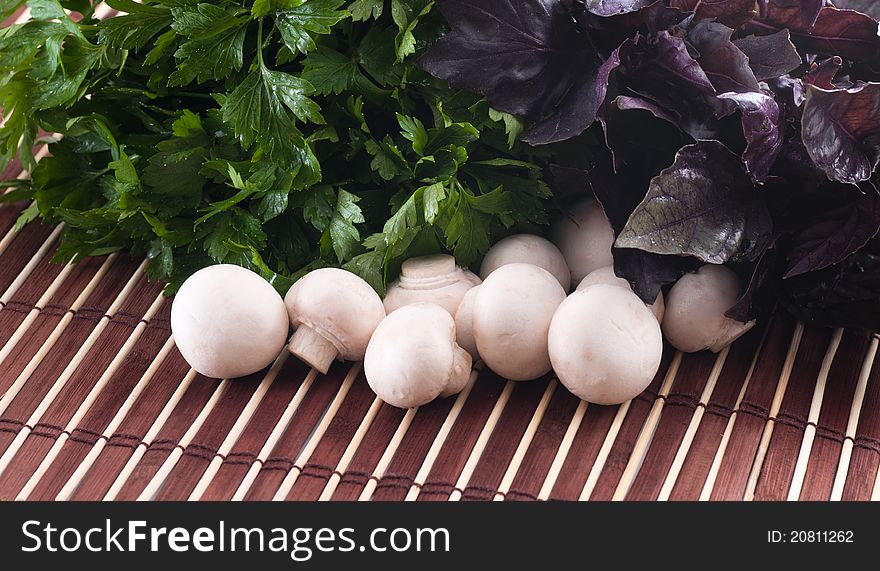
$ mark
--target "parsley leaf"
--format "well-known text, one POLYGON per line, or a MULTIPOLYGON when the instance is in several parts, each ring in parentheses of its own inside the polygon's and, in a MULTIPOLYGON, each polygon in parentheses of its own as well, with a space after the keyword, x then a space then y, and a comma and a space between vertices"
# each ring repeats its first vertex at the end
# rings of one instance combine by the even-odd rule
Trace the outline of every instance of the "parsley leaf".
POLYGON ((300 5, 277 11, 275 15, 275 25, 278 29, 286 46, 294 54, 299 53, 307 53, 315 49, 316 45, 312 34, 325 35, 331 33, 331 29, 343 19, 349 16, 349 12, 337 9, 343 4, 345 0, 308 0, 300 5))

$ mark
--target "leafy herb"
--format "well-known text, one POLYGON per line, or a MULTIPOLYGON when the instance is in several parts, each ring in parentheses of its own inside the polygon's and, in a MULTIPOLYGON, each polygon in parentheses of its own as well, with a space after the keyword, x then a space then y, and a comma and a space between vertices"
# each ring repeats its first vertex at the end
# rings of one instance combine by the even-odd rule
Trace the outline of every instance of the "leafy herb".
MULTIPOLYGON (((381 291, 405 256, 451 250, 462 264, 476 263, 494 240, 525 225, 546 223, 545 203, 551 194, 541 175, 551 155, 536 153, 515 140, 519 121, 425 74, 411 63, 442 33, 444 21, 427 0, 222 0, 217 2, 109 0, 116 14, 98 21, 87 2, 29 0, 30 20, 0 31, 0 102, 6 122, 0 130, 0 170, 17 155, 33 171, 30 183, 7 182, 16 189, 1 200, 36 199, 36 206, 23 211, 19 226, 37 218, 67 223, 58 259, 77 258, 123 249, 148 255, 150 276, 170 282, 169 293, 194 270, 212 263, 236 263, 258 271, 283 291, 299 273, 325 265, 344 266, 363 276, 381 291), (31 153, 41 131, 52 133, 51 156, 35 165, 31 153)), ((3 4, 4 16, 19 7, 19 2, 3 4)))
POLYGON ((553 168, 557 189, 569 189, 572 180, 600 201, 618 237, 614 249, 615 269, 646 302, 654 299, 658 290, 698 263, 727 263, 743 277, 747 290, 728 314, 744 320, 755 316, 767 294, 780 295, 795 313, 833 324, 852 324, 880 329, 877 311, 850 314, 880 300, 875 260, 861 253, 876 243, 880 147, 880 42, 875 3, 858 1, 786 0, 706 2, 691 0, 634 1, 630 0, 531 0, 467 3, 457 0, 436 0, 453 29, 420 59, 421 66, 435 75, 484 95, 492 106, 518 116, 526 127, 522 139, 535 145, 553 143, 547 151, 558 152, 559 142, 601 129, 607 151, 595 150, 592 161, 568 161, 553 168))
MULTIPOLYGON (((463 264, 476 264, 493 241, 513 231, 536 231, 551 218, 549 174, 560 205, 594 194, 615 229, 614 268, 646 300, 701 262, 729 264, 748 285, 729 315, 745 321, 779 300, 799 316, 830 324, 880 328, 878 262, 880 131, 880 40, 875 3, 858 0, 735 0, 709 3, 690 0, 228 0, 208 3, 195 0, 109 1, 118 14, 99 22, 90 3, 71 0, 30 0, 31 20, 0 31, 0 100, 5 122, 0 131, 0 168, 16 157, 32 171, 31 182, 11 181, 2 201, 36 199, 21 215, 20 225, 40 217, 67 225, 59 258, 80 257, 124 249, 148 255, 151 274, 175 285, 197 268, 215 262, 237 263, 258 270, 281 290, 305 270, 326 265, 343 266, 363 276, 380 292, 406 256, 449 251, 463 264), (52 133, 51 156, 35 165, 32 150, 43 133, 52 133)), ((4 18, 24 4, 0 3, 4 18)))

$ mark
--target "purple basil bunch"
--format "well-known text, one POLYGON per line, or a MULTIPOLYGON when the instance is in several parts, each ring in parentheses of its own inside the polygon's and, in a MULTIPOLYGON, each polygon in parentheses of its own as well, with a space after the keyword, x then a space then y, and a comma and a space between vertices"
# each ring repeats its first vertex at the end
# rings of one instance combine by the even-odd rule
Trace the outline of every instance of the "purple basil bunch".
POLYGON ((831 325, 880 329, 880 249, 874 239, 880 228, 880 198, 878 192, 880 153, 880 1, 860 0, 734 0, 707 2, 692 0, 436 0, 451 29, 420 58, 422 68, 457 87, 482 94, 493 108, 519 116, 527 125, 520 139, 532 145, 565 145, 570 139, 595 137, 597 152, 551 166, 557 190, 575 188, 596 195, 617 234, 614 255, 616 273, 628 279, 642 299, 653 300, 658 290, 701 263, 726 264, 738 272, 749 287, 728 315, 744 321, 781 303, 801 318, 831 325))

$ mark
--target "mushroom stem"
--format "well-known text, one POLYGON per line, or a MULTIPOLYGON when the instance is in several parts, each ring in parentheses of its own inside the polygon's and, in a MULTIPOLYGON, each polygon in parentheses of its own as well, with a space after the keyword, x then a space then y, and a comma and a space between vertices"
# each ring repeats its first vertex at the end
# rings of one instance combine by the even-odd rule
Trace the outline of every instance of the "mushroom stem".
POLYGON ((318 331, 302 323, 296 330, 291 338, 289 345, 289 351, 303 361, 323 374, 327 373, 332 362, 338 355, 338 349, 333 343, 318 331))

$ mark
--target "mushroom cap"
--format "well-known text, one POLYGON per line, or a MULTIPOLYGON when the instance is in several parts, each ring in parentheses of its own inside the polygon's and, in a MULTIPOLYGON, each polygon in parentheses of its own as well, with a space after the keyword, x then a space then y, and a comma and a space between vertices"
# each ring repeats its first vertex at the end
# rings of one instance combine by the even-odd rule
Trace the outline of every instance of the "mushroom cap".
MULTIPOLYGON (((614 271, 613 266, 606 266, 593 271, 582 280, 576 289, 578 291, 595 284, 615 285, 626 289, 632 293, 632 289, 630 283, 625 279, 617 276, 614 271)), ((665 311, 665 301, 662 291, 658 293, 653 304, 646 304, 655 316, 658 322, 662 323, 665 311)))
POLYGON ((754 321, 743 323, 725 316, 725 312, 735 304, 741 292, 740 280, 733 271, 723 266, 707 264, 692 273, 682 276, 671 289, 667 297, 666 310, 663 323, 663 333, 672 345, 677 349, 684 352, 694 352, 706 349, 718 352, 754 326, 754 321))
POLYGON ((310 272, 298 280, 290 289, 284 299, 290 321, 294 328, 306 326, 318 332, 335 346, 341 358, 348 360, 362 360, 372 333, 385 316, 385 309, 379 296, 362 278, 345 270, 334 268, 324 268, 310 272))
POLYGON ((652 313, 636 295, 621 287, 604 284, 595 284, 575 292, 560 305, 551 323, 548 337, 550 360, 561 383, 578 397, 589 402, 602 405, 619 404, 635 397, 648 387, 658 370, 662 357, 663 345, 660 327, 652 313))
POLYGON ((454 315, 455 322, 457 342, 459 346, 466 350, 471 356, 474 361, 479 360, 479 355, 473 332, 473 308, 477 293, 481 286, 476 286, 467 291, 454 315))
POLYGON ((479 354, 483 360, 493 371, 509 380, 529 380, 538 378, 550 371, 551 367, 547 344, 549 325, 555 311, 565 298, 565 292, 554 276, 542 268, 525 263, 514 263, 503 266, 488 276, 477 292, 473 310, 473 332, 479 354))
POLYGON ((201 269, 187 279, 174 297, 171 313, 171 329, 177 346, 187 363, 202 375, 215 378, 237 378, 257 372, 269 365, 277 358, 286 341, 289 325, 282 298, 272 286, 259 275, 239 266, 220 264, 201 269))
POLYGON ((483 260, 480 270, 480 276, 484 281, 487 276, 500 267, 512 263, 528 263, 542 268, 550 272, 558 280, 565 291, 569 291, 571 283, 571 273, 562 254, 554 244, 543 237, 531 234, 515 234, 502 239, 489 249, 483 260))
POLYGON ((369 386, 384 401, 394 406, 405 408, 423 405, 444 394, 460 391, 466 383, 471 369, 471 360, 469 354, 455 344, 455 325, 452 317, 444 308, 429 302, 418 302, 402 307, 387 316, 376 329, 366 351, 364 370, 369 386))
POLYGON ((613 264, 612 249, 615 239, 613 230, 599 203, 591 199, 578 204, 565 216, 561 217, 551 226, 550 237, 561 252, 571 272, 571 283, 577 284, 592 271, 613 264))
POLYGON ((456 265, 453 256, 442 254, 409 258, 402 263, 400 278, 389 285, 384 301, 386 313, 390 313, 405 305, 420 302, 431 302, 441 306, 454 316, 459 304, 468 290, 481 283, 480 278, 471 272, 456 265))

